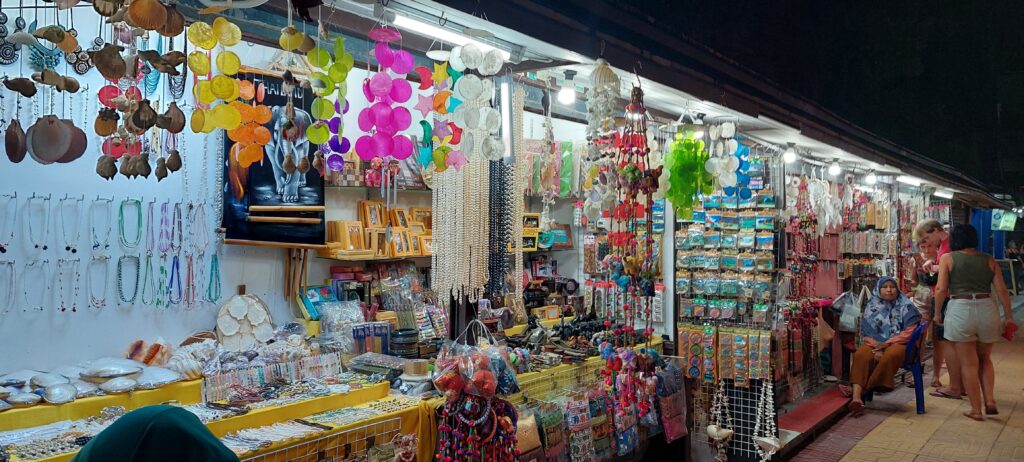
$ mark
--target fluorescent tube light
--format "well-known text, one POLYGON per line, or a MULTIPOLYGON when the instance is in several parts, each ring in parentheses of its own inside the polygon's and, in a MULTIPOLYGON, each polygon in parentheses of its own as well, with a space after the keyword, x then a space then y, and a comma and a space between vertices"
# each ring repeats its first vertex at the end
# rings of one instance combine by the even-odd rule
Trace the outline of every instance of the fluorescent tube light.
POLYGON ((491 45, 463 35, 454 31, 421 21, 404 16, 395 14, 394 26, 432 37, 446 42, 461 46, 472 43, 485 52, 495 49, 500 53, 504 61, 509 61, 511 57, 511 53, 491 45))
POLYGON ((906 175, 899 175, 896 179, 898 182, 912 186, 921 186, 923 180, 912 176, 906 175))
POLYGON ((932 194, 935 196, 946 199, 953 199, 954 195, 954 192, 950 190, 944 189, 938 189, 932 194))

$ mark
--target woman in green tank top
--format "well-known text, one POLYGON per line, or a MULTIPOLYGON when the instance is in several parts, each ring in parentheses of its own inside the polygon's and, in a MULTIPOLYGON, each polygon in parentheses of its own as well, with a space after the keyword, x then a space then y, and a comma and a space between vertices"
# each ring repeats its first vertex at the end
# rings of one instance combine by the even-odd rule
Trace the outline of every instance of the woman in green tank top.
POLYGON ((998 341, 1006 323, 1014 323, 1008 291, 1002 278, 1002 274, 992 256, 976 250, 978 238, 976 229, 969 225, 956 225, 950 233, 950 253, 939 258, 939 278, 935 293, 936 324, 943 325, 945 339, 954 343, 960 365, 962 379, 973 409, 963 414, 973 420, 984 420, 985 414, 992 415, 998 414, 994 394, 994 370, 991 358, 993 344, 998 341), (1003 307, 1005 321, 1001 320, 995 301, 996 295, 1003 307), (950 299, 945 315, 940 308, 948 295, 950 299), (986 413, 982 414, 982 403, 986 413))

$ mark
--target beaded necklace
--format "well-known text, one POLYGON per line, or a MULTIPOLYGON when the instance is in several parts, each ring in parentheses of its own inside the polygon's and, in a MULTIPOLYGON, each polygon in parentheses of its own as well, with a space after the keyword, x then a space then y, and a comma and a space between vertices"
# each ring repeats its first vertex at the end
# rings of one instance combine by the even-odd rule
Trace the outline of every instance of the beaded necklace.
POLYGON ((158 249, 162 254, 166 254, 170 251, 172 246, 170 232, 171 234, 171 228, 169 224, 170 219, 169 214, 169 202, 164 202, 161 206, 159 232, 159 240, 158 249))
POLYGON ((5 202, 3 219, 4 228, 0 228, 0 237, 7 237, 0 241, 0 254, 6 253, 14 239, 16 228, 18 207, 17 194, 9 195, 5 194, 1 196, 7 198, 5 202), (11 216, 10 227, 7 226, 7 216, 11 216), (10 229, 9 233, 4 232, 4 229, 10 229))
POLYGON ((193 252, 198 255, 204 255, 210 240, 204 202, 200 202, 193 207, 189 221, 189 239, 192 245, 193 252))
POLYGON ((170 276, 167 288, 168 300, 168 304, 177 304, 181 303, 183 297, 181 276, 180 271, 180 263, 178 255, 174 255, 172 259, 172 263, 170 271, 170 276), (177 297, 175 300, 174 293, 175 282, 177 282, 177 297))
POLYGON ((49 279, 50 281, 49 264, 49 260, 41 259, 37 259, 25 265, 22 275, 23 308, 23 312, 32 311, 36 311, 41 312, 45 310, 45 301, 47 296, 50 292, 49 279), (34 305, 29 301, 30 281, 40 281, 43 285, 42 290, 38 291, 39 295, 39 304, 34 305), (34 271, 40 273, 33 277, 29 276, 34 271))
POLYGON ((762 380, 762 387, 757 410, 757 416, 753 431, 753 440, 761 462, 767 462, 782 446, 782 442, 777 436, 777 431, 774 416, 774 402, 773 385, 771 379, 762 380))
POLYGON ((174 203, 173 216, 169 233, 171 250, 177 252, 181 249, 184 237, 182 218, 181 203, 174 203))
POLYGON ((219 265, 219 261, 217 253, 213 253, 210 258, 210 268, 206 294, 206 302, 215 303, 221 298, 221 289, 222 291, 219 265))
POLYGON ((182 301, 187 309, 191 309, 195 306, 197 289, 196 288, 195 272, 193 270, 193 256, 191 253, 187 253, 185 257, 186 265, 186 272, 184 292, 182 301))
POLYGON ((90 302, 90 306, 97 311, 101 310, 107 305, 107 287, 109 280, 108 262, 110 257, 106 255, 94 255, 89 262, 87 269, 88 282, 89 286, 88 289, 90 302), (99 294, 96 293, 96 270, 93 268, 99 268, 102 282, 99 287, 99 294))
POLYGON ((26 208, 29 216, 26 220, 28 223, 29 238, 35 249, 48 250, 47 241, 49 230, 50 202, 50 196, 43 197, 34 195, 26 201, 26 208), (32 206, 37 199, 42 204, 43 212, 41 238, 38 242, 36 238, 41 235, 34 229, 32 217, 32 206))
POLYGON ((98 198, 91 203, 90 210, 90 230, 92 241, 92 248, 94 252, 102 252, 109 249, 109 242, 111 227, 112 203, 113 199, 98 198), (97 209, 104 211, 102 221, 106 226, 105 232, 97 233, 97 225, 101 223, 96 214, 97 209))
POLYGON ((7 271, 7 288, 4 299, 2 311, 0 311, 0 315, 5 315, 10 312, 11 307, 15 301, 16 277, 16 261, 0 261, 0 267, 5 267, 7 271))
POLYGON ((71 312, 77 312, 77 304, 79 292, 79 282, 80 276, 79 267, 80 259, 77 258, 73 259, 61 259, 57 261, 57 270, 58 274, 57 278, 59 305, 59 312, 67 312, 69 307, 66 302, 65 297, 67 290, 67 284, 65 281, 65 274, 67 273, 73 288, 72 290, 73 294, 71 301, 70 308, 71 312))
POLYGON ((168 280, 167 255, 160 256, 159 265, 159 276, 156 280, 155 284, 157 284, 155 305, 159 308, 168 308, 169 306, 168 300, 169 290, 168 286, 164 286, 164 281, 168 280))
POLYGON ((136 299, 139 291, 139 282, 141 270, 141 265, 139 256, 135 255, 122 255, 118 260, 116 267, 117 277, 117 290, 120 303, 124 305, 134 305, 136 299), (124 266, 126 261, 134 263, 134 272, 135 280, 131 288, 130 296, 126 296, 124 289, 124 266))
MULTIPOLYGON (((155 298, 157 290, 155 286, 155 279, 153 273, 153 265, 152 261, 154 246, 157 245, 155 241, 153 227, 153 221, 155 201, 151 201, 148 205, 147 210, 146 253, 144 274, 142 278, 141 298, 144 305, 151 305, 155 302, 155 298)), ((140 271, 144 270, 140 266, 140 271)))
POLYGON ((84 197, 76 198, 70 198, 66 197, 58 201, 58 212, 61 228, 61 235, 65 244, 65 251, 73 253, 77 253, 77 247, 80 235, 81 208, 81 204, 84 200, 84 197), (75 221, 71 228, 74 234, 69 239, 68 230, 68 223, 65 212, 70 201, 74 213, 75 221))
POLYGON ((121 201, 119 208, 119 235, 121 244, 127 250, 135 249, 141 241, 143 232, 142 209, 141 201, 129 198, 121 201), (128 240, 125 225, 125 207, 128 206, 136 208, 136 223, 134 237, 132 240, 128 240))

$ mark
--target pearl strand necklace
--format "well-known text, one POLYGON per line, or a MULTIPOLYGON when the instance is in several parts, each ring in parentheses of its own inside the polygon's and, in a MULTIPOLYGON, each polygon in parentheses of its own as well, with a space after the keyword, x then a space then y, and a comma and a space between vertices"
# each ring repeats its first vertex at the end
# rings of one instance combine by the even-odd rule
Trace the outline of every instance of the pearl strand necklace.
POLYGON ((70 306, 71 313, 77 312, 77 304, 79 292, 79 284, 80 276, 79 267, 80 259, 77 258, 73 259, 61 259, 57 261, 57 270, 58 274, 57 279, 59 303, 59 311, 64 312, 68 311, 68 305, 65 299, 65 295, 68 290, 66 289, 65 276, 65 272, 70 265, 73 270, 73 276, 70 277, 72 283, 73 293, 70 306))

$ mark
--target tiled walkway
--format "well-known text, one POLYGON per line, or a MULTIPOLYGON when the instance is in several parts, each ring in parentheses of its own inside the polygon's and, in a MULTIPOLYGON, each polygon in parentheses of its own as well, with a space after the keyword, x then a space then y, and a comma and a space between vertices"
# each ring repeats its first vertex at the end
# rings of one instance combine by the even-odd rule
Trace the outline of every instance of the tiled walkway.
MULTIPOLYGON (((1024 461, 1024 341, 1019 340, 1011 344, 996 344, 993 355, 996 371, 996 393, 1000 415, 991 417, 985 422, 977 422, 960 415, 971 407, 966 398, 959 401, 926 396, 926 415, 915 414, 912 389, 905 388, 877 397, 862 417, 855 419, 846 416, 828 431, 799 452, 792 461, 826 461, 861 462, 906 461, 924 462, 941 461, 988 461, 995 462, 1024 461)), ((930 371, 925 377, 926 383, 931 383, 930 371)), ((943 383, 948 383, 948 376, 943 378, 943 383)))

